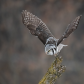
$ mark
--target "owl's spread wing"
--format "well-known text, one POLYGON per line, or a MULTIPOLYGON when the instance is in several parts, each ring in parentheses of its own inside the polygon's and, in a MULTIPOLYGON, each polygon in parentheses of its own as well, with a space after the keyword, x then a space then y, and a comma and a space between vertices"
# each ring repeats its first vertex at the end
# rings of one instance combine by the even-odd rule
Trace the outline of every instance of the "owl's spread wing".
POLYGON ((38 38, 43 42, 41 43, 46 44, 46 40, 50 37, 54 37, 53 36, 48 28, 44 22, 41 22, 43 21, 36 16, 31 13, 26 11, 25 9, 22 13, 22 19, 23 23, 30 31, 32 35, 38 36, 38 38))
MULTIPOLYGON (((30 31, 32 35, 38 36, 38 38, 43 42, 41 43, 46 44, 46 42, 49 37, 53 37, 54 39, 54 37, 44 22, 41 22, 43 21, 36 16, 31 13, 26 11, 25 9, 22 13, 22 19, 23 23, 30 31)), ((76 16, 75 20, 72 21, 71 24, 70 23, 64 33, 58 41, 57 44, 57 46, 66 38, 75 30, 76 30, 80 20, 81 16, 81 15, 77 17, 76 16)), ((50 40, 51 44, 53 42, 54 42, 52 38, 52 42, 50 40)))
POLYGON ((75 30, 77 29, 81 16, 81 15, 77 17, 71 22, 71 25, 70 23, 64 33, 58 41, 57 44, 57 46, 66 38, 75 30))

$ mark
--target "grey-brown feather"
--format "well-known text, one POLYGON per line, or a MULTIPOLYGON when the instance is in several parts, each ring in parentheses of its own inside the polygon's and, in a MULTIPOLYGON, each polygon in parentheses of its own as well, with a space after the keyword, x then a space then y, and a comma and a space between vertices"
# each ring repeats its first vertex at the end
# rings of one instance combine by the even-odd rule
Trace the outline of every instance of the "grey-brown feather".
POLYGON ((50 31, 44 22, 36 16, 31 13, 26 11, 25 9, 22 13, 22 20, 25 26, 27 26, 27 27, 30 31, 32 35, 38 36, 38 38, 43 42, 41 43, 46 44, 46 40, 50 37, 53 37, 52 33, 50 31))
POLYGON ((63 46, 67 46, 66 45, 60 44, 64 39, 65 38, 66 38, 76 29, 77 29, 78 24, 81 16, 79 16, 70 24, 68 26, 66 30, 59 40, 56 39, 52 34, 44 22, 41 22, 43 21, 36 16, 31 13, 26 11, 25 9, 22 13, 22 19, 23 23, 30 31, 32 35, 38 36, 38 37, 45 46, 45 51, 47 55, 55 55, 59 53, 63 47, 63 46))
POLYGON ((57 46, 66 38, 75 30, 77 29, 80 19, 82 15, 81 15, 77 17, 70 23, 72 24, 69 24, 67 28, 59 40, 58 39, 57 46))

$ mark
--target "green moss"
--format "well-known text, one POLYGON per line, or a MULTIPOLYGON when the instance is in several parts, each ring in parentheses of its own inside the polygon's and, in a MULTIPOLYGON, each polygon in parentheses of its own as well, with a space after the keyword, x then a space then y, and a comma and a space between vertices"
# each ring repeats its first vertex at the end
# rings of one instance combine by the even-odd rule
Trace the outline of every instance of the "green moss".
POLYGON ((66 69, 65 66, 61 65, 62 59, 63 61, 62 57, 57 57, 59 56, 55 57, 55 59, 48 70, 44 77, 43 77, 39 83, 40 84, 54 84, 57 78, 59 78, 65 70, 66 69))

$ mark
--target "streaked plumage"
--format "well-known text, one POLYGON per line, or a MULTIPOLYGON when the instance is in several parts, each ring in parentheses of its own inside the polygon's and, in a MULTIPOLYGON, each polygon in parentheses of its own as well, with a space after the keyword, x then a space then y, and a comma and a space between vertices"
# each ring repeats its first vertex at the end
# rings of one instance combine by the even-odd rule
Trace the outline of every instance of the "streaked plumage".
POLYGON ((58 54, 63 47, 63 46, 67 46, 66 45, 60 44, 64 38, 67 38, 72 32, 74 30, 77 28, 79 22, 80 16, 77 17, 69 26, 65 32, 59 40, 54 37, 44 22, 41 22, 43 21, 36 16, 31 13, 26 11, 25 9, 22 13, 22 20, 24 25, 30 30, 31 34, 37 36, 45 46, 45 53, 48 55, 54 55, 58 54))

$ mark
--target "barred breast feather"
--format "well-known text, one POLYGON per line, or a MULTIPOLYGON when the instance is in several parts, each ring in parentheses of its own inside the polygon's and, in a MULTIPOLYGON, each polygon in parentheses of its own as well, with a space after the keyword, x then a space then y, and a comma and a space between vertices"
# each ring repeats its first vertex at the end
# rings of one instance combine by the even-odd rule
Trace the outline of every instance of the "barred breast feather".
POLYGON ((22 19, 23 23, 30 31, 32 35, 38 36, 38 37, 42 42, 44 45, 46 42, 46 41, 49 37, 53 37, 52 33, 50 31, 44 22, 36 16, 31 13, 26 11, 27 10, 23 10, 22 15, 22 19))

